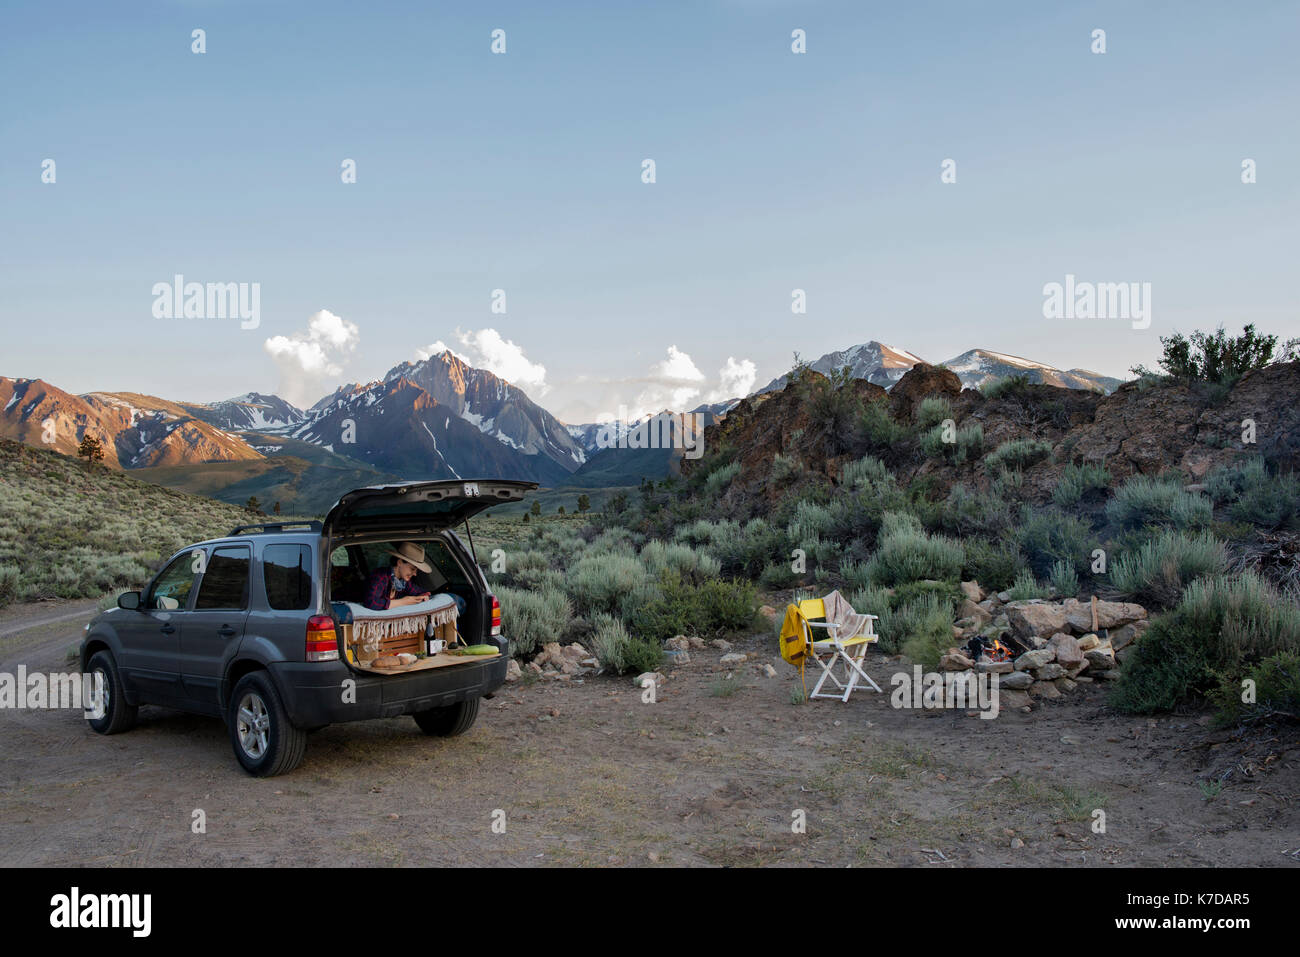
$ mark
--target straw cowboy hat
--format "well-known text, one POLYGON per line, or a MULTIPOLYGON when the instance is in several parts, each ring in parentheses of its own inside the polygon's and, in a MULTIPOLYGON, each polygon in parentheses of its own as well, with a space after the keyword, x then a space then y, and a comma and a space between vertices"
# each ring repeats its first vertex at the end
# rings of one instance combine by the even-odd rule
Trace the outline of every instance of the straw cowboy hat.
POLYGON ((426 573, 432 573, 432 566, 425 559, 425 551, 422 547, 412 542, 401 542, 395 550, 389 550, 388 554, 395 556, 409 563, 418 569, 426 573))

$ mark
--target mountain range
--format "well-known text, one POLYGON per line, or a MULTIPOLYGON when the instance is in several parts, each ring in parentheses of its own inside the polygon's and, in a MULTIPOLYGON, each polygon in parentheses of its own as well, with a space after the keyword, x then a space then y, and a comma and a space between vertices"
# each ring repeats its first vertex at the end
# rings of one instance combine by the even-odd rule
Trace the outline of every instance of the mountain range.
MULTIPOLYGON (((304 411, 275 395, 255 392, 213 403, 176 402, 132 392, 67 393, 39 379, 0 378, 0 436, 74 455, 86 433, 100 440, 108 467, 137 471, 150 480, 240 503, 255 495, 265 505, 280 501, 286 510, 319 511, 349 487, 408 478, 508 477, 536 481, 545 486, 601 487, 637 484, 643 476, 658 478, 675 471, 698 426, 714 424, 740 398, 695 408, 700 418, 682 420, 667 409, 638 423, 617 424, 612 431, 601 424, 564 424, 511 383, 446 351, 420 361, 400 363, 374 382, 345 384, 304 411), (653 430, 673 439, 671 449, 618 441, 618 437, 638 428, 653 430)), ((1011 355, 974 348, 945 363, 967 388, 1010 375, 1025 375, 1033 383, 1111 392, 1121 381, 1081 369, 1063 370, 1011 355)), ((904 350, 872 341, 813 360, 811 368, 825 374, 847 366, 852 376, 889 388, 922 359, 904 350)), ((761 393, 785 387, 785 375, 757 391, 761 393)))

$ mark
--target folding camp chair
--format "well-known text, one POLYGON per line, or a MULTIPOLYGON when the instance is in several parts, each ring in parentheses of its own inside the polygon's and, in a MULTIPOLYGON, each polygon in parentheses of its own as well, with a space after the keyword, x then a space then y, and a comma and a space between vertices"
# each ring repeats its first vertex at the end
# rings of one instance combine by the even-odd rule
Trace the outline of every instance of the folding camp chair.
POLYGON ((866 615, 866 625, 861 633, 854 635, 842 634, 839 626, 826 620, 824 599, 801 599, 787 610, 787 620, 795 623, 794 633, 782 631, 782 655, 787 660, 803 669, 805 661, 811 657, 822 669, 822 674, 808 698, 834 698, 846 702, 854 689, 863 681, 877 691, 882 690, 863 669, 862 662, 868 645, 879 640, 874 630, 875 615, 866 615), (822 689, 829 679, 840 693, 823 693, 822 689), (826 638, 814 637, 813 628, 826 630, 826 638), (838 663, 843 663, 843 680, 834 672, 838 663))

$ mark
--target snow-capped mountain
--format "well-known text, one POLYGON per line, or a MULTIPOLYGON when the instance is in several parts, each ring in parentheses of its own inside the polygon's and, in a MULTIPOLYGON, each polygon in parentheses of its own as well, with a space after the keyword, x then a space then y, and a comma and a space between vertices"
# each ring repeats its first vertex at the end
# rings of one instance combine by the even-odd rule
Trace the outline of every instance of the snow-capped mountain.
MULTIPOLYGON (((873 340, 842 351, 827 353, 810 364, 812 370, 827 375, 846 366, 850 368, 853 377, 863 379, 888 388, 898 381, 913 365, 924 360, 906 351, 873 340)), ((763 393, 784 388, 788 378, 784 374, 756 392, 763 393)))
POLYGON ((305 416, 304 412, 278 396, 252 392, 235 398, 208 404, 184 403, 185 407, 197 417, 222 429, 233 431, 251 431, 272 432, 283 431, 301 422, 305 416))
MULTIPOLYGON (((958 375, 964 387, 976 388, 988 381, 1011 376, 1024 375, 1032 382, 1067 388, 1113 391, 1123 380, 1080 369, 1061 370, 1046 364, 1002 353, 979 349, 973 349, 941 364, 958 375)), ((828 353, 809 365, 815 371, 826 375, 848 365, 853 377, 864 379, 889 389, 915 364, 924 360, 909 352, 873 340, 846 350, 828 353)), ((788 379, 782 375, 757 392, 767 392, 783 388, 788 379)))
POLYGON ((399 474, 457 477, 517 477, 552 483, 563 478, 587 461, 586 451, 554 416, 531 401, 523 391, 486 370, 471 367, 448 351, 425 360, 400 364, 374 383, 345 385, 316 403, 287 434, 399 474))
POLYGON ((988 382, 1011 376, 1025 376, 1031 383, 1044 384, 1067 388, 1099 390, 1108 393, 1114 390, 1123 380, 1080 369, 1060 370, 1046 364, 1002 353, 979 349, 972 349, 944 363, 946 367, 958 375, 964 387, 976 388, 988 382))

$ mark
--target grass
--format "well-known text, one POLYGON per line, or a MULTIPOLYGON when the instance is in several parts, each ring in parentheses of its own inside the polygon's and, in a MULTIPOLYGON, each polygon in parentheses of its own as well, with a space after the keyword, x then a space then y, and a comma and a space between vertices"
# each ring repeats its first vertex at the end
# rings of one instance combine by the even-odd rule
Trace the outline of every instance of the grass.
POLYGON ((235 526, 257 520, 243 508, 146 483, 100 466, 87 467, 74 458, 0 439, 0 605, 44 597, 92 598, 144 584, 161 561, 190 543, 227 534, 235 526))
POLYGON ((1040 461, 1052 453, 1052 443, 1041 440, 1027 439, 1005 441, 985 457, 984 461, 991 471, 1023 469, 1040 461))
POLYGON ((1213 517, 1213 505, 1211 499, 1194 492, 1185 491, 1178 476, 1154 478, 1143 476, 1134 476, 1116 490, 1114 498, 1107 504, 1106 513, 1109 520, 1120 529, 1131 529, 1149 525, 1174 527, 1184 531, 1208 527, 1213 517))
POLYGON ((743 686, 742 682, 738 679, 729 676, 716 680, 711 684, 709 694, 714 697, 726 698, 730 697, 740 690, 743 686))

